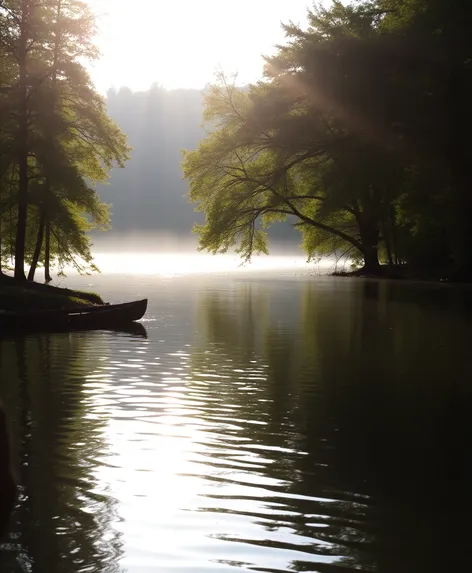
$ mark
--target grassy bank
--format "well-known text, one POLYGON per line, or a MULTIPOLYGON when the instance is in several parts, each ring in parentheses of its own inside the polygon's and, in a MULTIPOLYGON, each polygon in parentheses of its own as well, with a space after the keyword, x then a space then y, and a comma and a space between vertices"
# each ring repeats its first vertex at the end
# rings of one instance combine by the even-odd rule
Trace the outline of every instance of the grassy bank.
POLYGON ((5 277, 0 280, 0 310, 50 309, 59 308, 73 308, 95 304, 104 304, 102 298, 97 294, 56 287, 38 283, 29 283, 17 281, 9 277, 5 277))
POLYGON ((472 276, 457 272, 450 267, 446 268, 430 267, 417 267, 410 265, 404 265, 392 267, 385 265, 381 265, 375 274, 365 272, 362 268, 347 272, 343 271, 333 273, 333 276, 344 277, 356 277, 378 279, 389 279, 414 281, 438 282, 443 283, 457 283, 468 284, 472 282, 472 276))

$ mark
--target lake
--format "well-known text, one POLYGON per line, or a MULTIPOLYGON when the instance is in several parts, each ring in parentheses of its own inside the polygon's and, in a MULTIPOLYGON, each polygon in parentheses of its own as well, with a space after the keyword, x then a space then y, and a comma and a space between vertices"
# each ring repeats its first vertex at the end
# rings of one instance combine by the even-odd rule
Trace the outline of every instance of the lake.
POLYGON ((12 519, 9 536, 0 547, 1 573, 109 573, 192 572, 199 573, 315 571, 323 573, 362 571, 401 573, 464 571, 470 564, 470 516, 472 493, 472 320, 470 291, 451 287, 322 277, 302 265, 201 272, 196 264, 185 271, 138 272, 140 268, 122 260, 123 274, 68 278, 67 286, 90 288, 113 302, 149 297, 143 332, 97 332, 30 336, 0 341, 0 394, 6 407, 16 470, 21 478, 21 494, 12 519))

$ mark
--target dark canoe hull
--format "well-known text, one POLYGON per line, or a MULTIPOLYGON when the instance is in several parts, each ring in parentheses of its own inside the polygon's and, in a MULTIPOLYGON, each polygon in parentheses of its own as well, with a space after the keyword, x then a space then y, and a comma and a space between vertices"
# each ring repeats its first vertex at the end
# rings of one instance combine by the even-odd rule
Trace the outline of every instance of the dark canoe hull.
POLYGON ((115 330, 133 323, 143 317, 147 309, 147 299, 122 304, 85 307, 74 309, 66 309, 23 312, 8 312, 0 313, 0 331, 6 332, 19 331, 45 331, 102 330, 115 330))

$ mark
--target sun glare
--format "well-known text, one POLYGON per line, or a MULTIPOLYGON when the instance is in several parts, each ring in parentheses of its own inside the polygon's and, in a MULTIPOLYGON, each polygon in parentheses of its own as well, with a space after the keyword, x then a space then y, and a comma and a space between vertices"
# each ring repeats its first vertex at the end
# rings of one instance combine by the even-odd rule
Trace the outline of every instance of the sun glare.
POLYGON ((305 21, 307 0, 241 0, 237 3, 226 0, 175 0, 171 2, 160 0, 88 0, 98 17, 99 31, 98 44, 102 54, 101 61, 93 65, 92 76, 99 89, 104 91, 111 87, 127 86, 134 90, 147 89, 155 82, 167 88, 203 88, 206 83, 212 81, 216 71, 222 70, 228 73, 237 72, 241 82, 254 81, 261 77, 263 66, 262 54, 271 54, 274 45, 284 40, 280 23, 290 21, 300 22, 305 21))
POLYGON ((171 254, 134 252, 104 253, 97 252, 95 258, 96 263, 102 272, 109 274, 153 275, 168 278, 183 275, 198 275, 210 273, 220 273, 282 269, 303 270, 316 270, 317 266, 312 263, 307 263, 306 257, 298 255, 286 256, 255 256, 250 264, 241 266, 241 259, 236 255, 221 255, 215 256, 208 254, 171 254))

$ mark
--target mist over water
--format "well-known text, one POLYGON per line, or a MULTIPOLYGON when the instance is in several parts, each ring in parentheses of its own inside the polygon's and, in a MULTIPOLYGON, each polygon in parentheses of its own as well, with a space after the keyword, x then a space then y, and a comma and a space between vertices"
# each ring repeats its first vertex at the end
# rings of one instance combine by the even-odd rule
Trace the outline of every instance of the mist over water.
MULTIPOLYGON (((336 261, 327 258, 319 262, 308 262, 307 257, 294 242, 271 242, 269 255, 254 255, 251 261, 246 264, 236 252, 216 255, 198 251, 198 244, 195 235, 184 236, 170 233, 132 233, 109 236, 94 236, 93 241, 93 251, 95 262, 103 274, 128 274, 161 275, 231 272, 244 272, 281 269, 324 274, 334 271, 336 267, 336 261)), ((68 274, 74 274, 72 269, 67 269, 68 274)))
POLYGON ((307 263, 306 258, 298 256, 277 255, 254 257, 251 263, 244 264, 237 255, 225 255, 216 257, 211 255, 180 252, 176 253, 144 253, 139 252, 107 253, 96 253, 96 262, 103 273, 112 274, 165 275, 178 275, 220 273, 224 272, 247 273, 255 271, 283 269, 302 270, 306 272, 316 272, 322 270, 326 271, 329 267, 328 263, 324 267, 311 263, 307 263))

